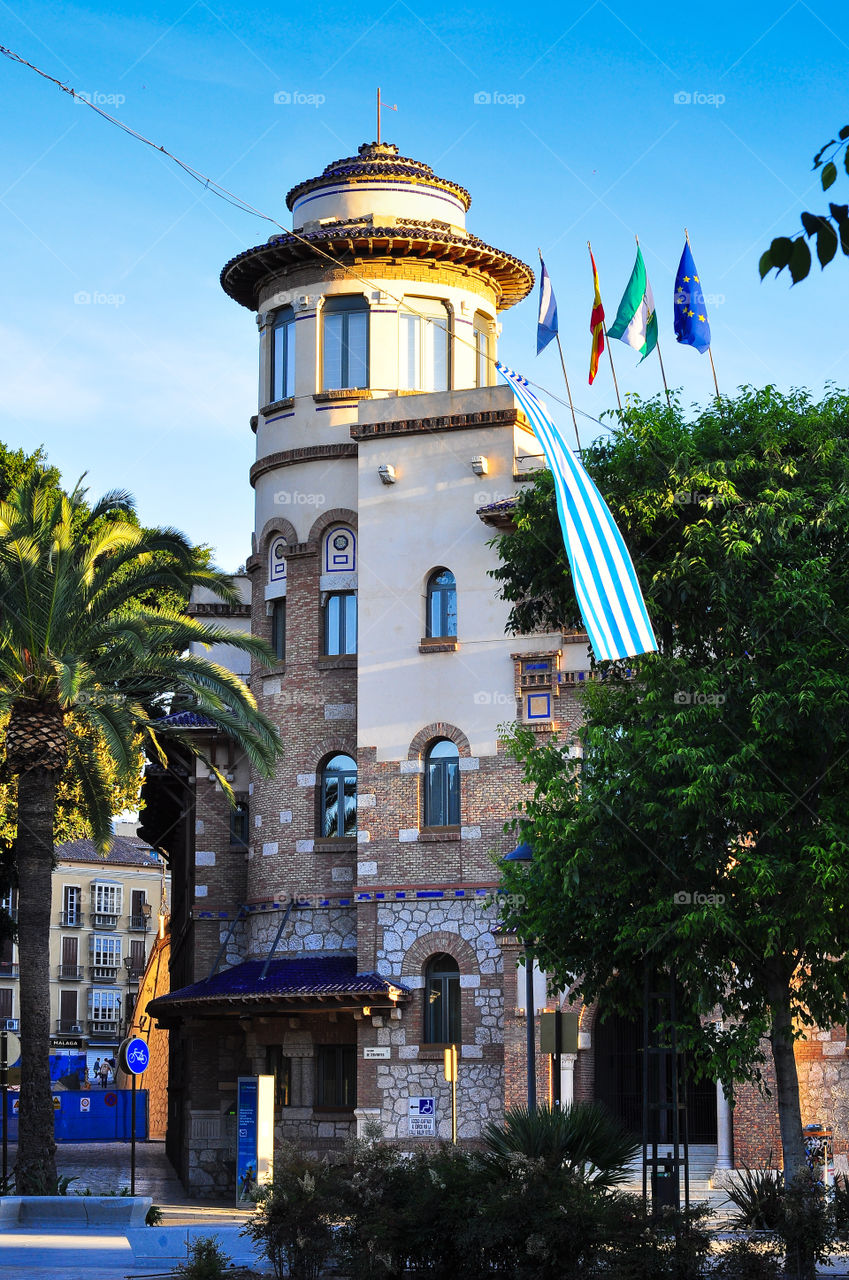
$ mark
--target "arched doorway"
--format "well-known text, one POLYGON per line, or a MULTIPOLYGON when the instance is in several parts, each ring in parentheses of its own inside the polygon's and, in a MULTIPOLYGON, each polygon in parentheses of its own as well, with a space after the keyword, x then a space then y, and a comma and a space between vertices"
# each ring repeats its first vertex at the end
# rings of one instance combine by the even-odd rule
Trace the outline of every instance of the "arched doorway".
MULTIPOLYGON (((642 1132, 643 1098, 643 1030, 641 1017, 627 1017, 611 1011, 605 1016, 600 1012, 595 1021, 593 1037, 595 1072, 595 1099, 602 1103, 633 1133, 639 1136, 642 1132)), ((688 1078, 686 1089, 687 1132, 689 1144, 715 1144, 717 1140, 716 1086, 713 1080, 704 1078, 697 1081, 688 1078)))

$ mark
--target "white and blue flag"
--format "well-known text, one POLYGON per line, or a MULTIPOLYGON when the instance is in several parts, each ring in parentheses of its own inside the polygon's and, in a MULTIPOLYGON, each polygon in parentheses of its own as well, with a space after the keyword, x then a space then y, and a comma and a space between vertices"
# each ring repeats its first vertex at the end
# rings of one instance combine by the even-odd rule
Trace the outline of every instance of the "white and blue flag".
POLYGON ((557 506, 579 608, 597 661, 616 660, 656 651, 657 645, 631 558, 610 511, 579 459, 575 456, 551 418, 544 403, 535 396, 525 378, 498 362, 495 368, 511 386, 543 450, 554 477, 557 506))
POLYGON ((548 272, 540 253, 540 262, 541 266, 539 310, 537 337, 537 354, 539 354, 558 333, 558 322, 556 301, 548 272))

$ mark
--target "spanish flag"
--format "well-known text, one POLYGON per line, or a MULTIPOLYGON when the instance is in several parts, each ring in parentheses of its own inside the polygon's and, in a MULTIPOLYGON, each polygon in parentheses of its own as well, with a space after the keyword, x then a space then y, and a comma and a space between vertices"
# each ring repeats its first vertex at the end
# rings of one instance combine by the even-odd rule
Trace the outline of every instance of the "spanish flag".
POLYGON ((592 336, 592 344, 589 374, 589 384, 593 384, 598 368, 599 358, 604 349, 604 311, 601 300, 599 282, 596 266, 591 248, 590 253, 593 274, 594 292, 593 308, 591 313, 590 328, 592 336))

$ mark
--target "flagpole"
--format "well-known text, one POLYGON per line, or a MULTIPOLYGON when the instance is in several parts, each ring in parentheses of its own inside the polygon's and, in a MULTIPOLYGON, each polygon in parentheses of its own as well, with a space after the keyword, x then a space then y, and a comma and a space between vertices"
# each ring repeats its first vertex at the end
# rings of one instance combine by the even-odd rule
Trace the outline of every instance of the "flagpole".
MULTIPOLYGON (((659 360, 664 388, 668 407, 671 407, 671 400, 666 378, 665 374, 658 333, 658 337, 655 344, 659 360)), ((640 246, 639 237, 635 233, 635 239, 638 249, 640 246)))
POLYGON ((564 355, 559 335, 559 332, 555 336, 560 357, 566 389, 576 437, 577 446, 579 454, 581 453, 581 445, 575 411, 566 368, 564 355))
MULTIPOLYGON (((566 368, 564 355, 559 335, 559 331, 555 329, 554 335, 556 339, 571 413, 575 432, 579 456, 581 452, 581 446, 576 415, 566 368)), ((538 253, 540 260, 542 271, 545 272, 545 267, 542 255, 541 248, 538 247, 538 253)), ((555 305, 555 316, 556 314, 556 303, 555 305)))
MULTIPOLYGON (((715 386, 717 401, 720 402, 720 395, 716 371, 712 354, 712 347, 710 346, 707 348, 715 386)), ((691 247, 687 228, 685 226, 685 237, 688 247, 691 247)))
MULTIPOLYGON (((623 413, 622 406, 612 355, 611 345, 609 339, 604 343, 608 353, 610 364, 620 415, 623 413)), ((592 251, 589 239, 587 243, 592 259, 592 251)))

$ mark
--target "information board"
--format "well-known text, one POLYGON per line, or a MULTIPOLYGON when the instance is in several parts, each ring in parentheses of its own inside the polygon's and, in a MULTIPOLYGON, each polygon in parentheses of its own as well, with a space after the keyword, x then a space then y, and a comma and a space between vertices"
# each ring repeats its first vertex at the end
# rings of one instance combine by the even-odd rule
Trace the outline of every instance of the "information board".
POLYGON ((431 1097, 425 1098, 417 1098, 409 1097, 408 1102, 409 1128, 409 1136, 435 1136, 436 1132, 435 1099, 431 1097))
POLYGON ((257 1187, 271 1181, 273 1176, 274 1098, 274 1077, 270 1075, 238 1077, 237 1119, 236 1200, 238 1205, 252 1204, 252 1194, 257 1187))

